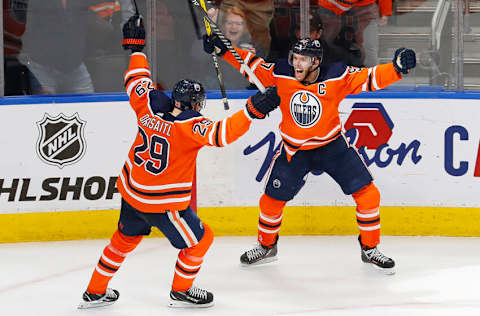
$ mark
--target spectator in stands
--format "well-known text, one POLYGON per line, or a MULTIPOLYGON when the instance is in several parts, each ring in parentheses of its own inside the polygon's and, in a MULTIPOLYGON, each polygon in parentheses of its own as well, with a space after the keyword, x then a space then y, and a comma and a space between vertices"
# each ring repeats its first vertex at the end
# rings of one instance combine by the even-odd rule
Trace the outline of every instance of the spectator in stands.
POLYGON ((344 46, 348 50, 355 56, 360 57, 359 66, 372 66, 378 64, 378 25, 385 26, 388 20, 387 16, 392 14, 392 0, 354 0, 347 2, 339 0, 317 0, 320 7, 318 11, 325 23, 326 27, 326 41, 330 44, 335 43, 340 46, 344 46))
POLYGON ((124 23, 135 13, 131 0, 117 0, 103 1, 99 0, 96 4, 89 7, 89 10, 95 14, 89 14, 89 19, 87 37, 89 48, 86 52, 84 61, 91 76, 95 91, 100 92, 117 92, 123 90, 123 69, 127 68, 128 58, 119 44, 121 40, 122 28, 124 23))
MULTIPOLYGON (((250 35, 246 27, 245 13, 237 7, 230 7, 221 17, 219 14, 219 9, 215 7, 211 7, 207 12, 214 21, 220 20, 219 23, 221 29, 225 36, 231 41, 232 45, 244 49, 249 50, 254 54, 262 56, 264 55, 261 48, 251 43, 250 35)), ((195 41, 192 46, 191 53, 191 57, 194 61, 192 69, 194 74, 192 77, 201 77, 207 90, 218 90, 219 86, 218 81, 212 61, 210 56, 201 53, 203 49, 201 41, 195 41)), ((219 57, 220 68, 223 75, 224 82, 226 89, 245 89, 249 84, 247 80, 219 57)), ((204 33, 205 30, 202 23, 202 29, 204 33)))
POLYGON ((239 47, 243 49, 249 50, 253 53, 261 57, 265 56, 262 49, 256 45, 252 44, 251 36, 248 31, 246 27, 246 18, 245 14, 242 10, 237 7, 230 7, 225 13, 223 17, 223 21, 221 23, 221 27, 224 34, 231 42, 233 46, 239 47))
POLYGON ((268 55, 270 50, 271 41, 270 28, 270 24, 273 18, 274 12, 274 5, 273 0, 221 0, 215 2, 220 4, 221 16, 224 12, 228 12, 231 7, 236 7, 244 13, 245 17, 246 26, 251 37, 252 42, 257 49, 261 49, 264 56, 268 55))
POLYGON ((362 49, 363 63, 367 68, 378 64, 378 50, 379 44, 378 31, 378 27, 387 25, 388 21, 388 16, 392 15, 392 0, 378 0, 376 1, 360 1, 355 3, 349 13, 356 17, 358 21, 358 28, 355 33, 355 39, 362 49))
POLYGON ((29 72, 27 67, 19 61, 18 57, 22 49, 23 42, 22 39, 26 26, 26 20, 28 5, 28 0, 21 0, 15 1, 3 0, 3 23, 4 31, 3 35, 4 41, 4 72, 5 84, 4 95, 15 95, 30 94, 29 76, 29 72))
MULTIPOLYGON (((309 20, 309 30, 310 32, 309 37, 313 40, 319 40, 322 44, 323 49, 324 49, 322 62, 323 64, 342 61, 347 65, 352 66, 360 65, 360 50, 358 47, 358 55, 346 49, 343 44, 338 44, 339 37, 334 41, 328 44, 324 36, 324 28, 322 20, 319 14, 313 10, 310 15, 309 20)), ((297 23, 294 28, 294 35, 290 39, 290 43, 289 47, 292 47, 300 38, 300 25, 297 23)), ((286 48, 281 58, 286 58, 290 49, 286 48)))
POLYGON ((23 38, 24 42, 24 47, 21 57, 22 62, 27 66, 32 74, 30 82, 33 94, 82 93, 93 93, 94 89, 90 75, 84 63, 84 55, 87 48, 86 41, 89 7, 95 4, 99 1, 91 0, 30 0, 27 21, 26 31, 23 38))

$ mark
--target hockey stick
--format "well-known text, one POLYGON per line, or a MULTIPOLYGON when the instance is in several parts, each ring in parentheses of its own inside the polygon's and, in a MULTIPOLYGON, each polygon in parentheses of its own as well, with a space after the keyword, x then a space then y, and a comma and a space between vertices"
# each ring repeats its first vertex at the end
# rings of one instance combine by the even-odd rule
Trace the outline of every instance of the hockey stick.
POLYGON ((201 40, 201 34, 199 26, 197 19, 197 17, 192 4, 190 1, 191 0, 186 0, 188 1, 189 9, 192 19, 196 35, 197 39, 201 40))
POLYGON ((141 26, 140 25, 142 18, 140 14, 139 13, 138 7, 136 1, 137 0, 132 0, 133 3, 135 8, 135 15, 141 18, 139 19, 137 19, 137 26, 141 26))
POLYGON ((245 64, 243 60, 233 47, 229 39, 225 37, 216 23, 210 18, 205 10, 201 7, 200 3, 196 0, 191 0, 193 5, 200 11, 201 11, 204 17, 209 23, 211 27, 218 36, 222 42, 233 55, 237 61, 245 70, 245 71, 253 82, 262 93, 265 93, 265 88, 258 78, 249 67, 245 64))
MULTIPOLYGON (((229 107, 225 89, 223 79, 223 75, 222 75, 218 61, 218 58, 214 51, 211 53, 213 62, 216 72, 218 81, 220 88, 225 110, 229 110, 229 107)), ((204 22, 207 35, 209 36, 211 33, 211 27, 209 22, 204 17, 204 22)), ((204 0, 200 0, 200 3, 202 8, 206 13, 206 7, 205 2, 204 0)), ((189 2, 192 7, 192 11, 193 9, 192 2, 189 1, 189 2)))
POLYGON ((135 8, 135 14, 138 15, 139 15, 138 7, 137 6, 136 0, 132 0, 133 3, 135 8))

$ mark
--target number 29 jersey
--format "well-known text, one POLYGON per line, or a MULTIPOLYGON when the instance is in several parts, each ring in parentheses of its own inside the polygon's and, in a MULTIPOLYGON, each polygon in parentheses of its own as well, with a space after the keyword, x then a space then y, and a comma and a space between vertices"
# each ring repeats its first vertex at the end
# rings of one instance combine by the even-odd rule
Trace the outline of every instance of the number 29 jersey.
POLYGON ((173 211, 186 209, 190 203, 192 186, 197 155, 199 150, 204 146, 211 146, 222 147, 236 140, 249 129, 251 122, 250 118, 244 109, 221 121, 213 121, 202 116, 199 112, 192 110, 184 111, 176 117, 168 113, 172 108, 172 100, 162 92, 155 89, 151 79, 146 56, 142 53, 135 53, 131 56, 129 68, 125 74, 125 87, 130 100, 130 104, 137 116, 138 132, 117 182, 118 189, 125 201, 141 212, 160 213, 168 210, 173 211))

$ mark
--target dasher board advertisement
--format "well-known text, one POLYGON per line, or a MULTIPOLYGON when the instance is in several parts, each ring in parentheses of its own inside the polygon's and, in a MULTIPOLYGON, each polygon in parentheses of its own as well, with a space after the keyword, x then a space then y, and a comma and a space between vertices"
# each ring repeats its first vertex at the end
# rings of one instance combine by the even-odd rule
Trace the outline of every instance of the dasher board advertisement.
MULTIPOLYGON (((137 131, 135 116, 126 101, 113 102, 91 102, 11 105, 0 107, 0 141, 3 149, 0 164, 0 213, 71 211, 119 209, 120 199, 115 182, 137 131)), ((373 175, 382 197, 382 206, 397 206, 480 207, 480 176, 479 144, 480 126, 476 121, 480 114, 479 100, 425 99, 362 99, 344 100, 340 107, 345 137, 356 146, 373 175)), ((236 142, 224 148, 205 148, 200 151, 197 167, 198 199, 199 207, 257 206, 267 177, 271 159, 281 143, 277 127, 281 118, 280 110, 276 110, 267 119, 254 121, 250 130, 236 142)), ((288 205, 340 206, 353 204, 351 197, 344 195, 332 179, 326 174, 309 174, 301 191, 288 205)), ((210 99, 203 114, 213 119, 222 119, 244 106, 246 99, 230 99, 231 109, 224 112, 221 100, 210 99)))

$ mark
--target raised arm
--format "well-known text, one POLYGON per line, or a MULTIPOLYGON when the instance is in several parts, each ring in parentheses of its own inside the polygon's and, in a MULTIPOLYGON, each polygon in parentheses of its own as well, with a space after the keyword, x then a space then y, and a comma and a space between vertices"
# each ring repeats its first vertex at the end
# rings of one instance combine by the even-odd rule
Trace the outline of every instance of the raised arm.
POLYGON ((382 89, 403 78, 401 74, 408 74, 416 65, 416 59, 415 52, 410 49, 400 48, 396 50, 392 63, 378 65, 373 67, 367 68, 347 67, 344 81, 346 85, 345 94, 356 94, 362 92, 374 91, 382 89))
MULTIPOLYGON (((235 50, 243 61, 252 71, 259 80, 264 86, 271 86, 275 85, 275 80, 273 73, 274 64, 270 63, 266 63, 263 59, 255 55, 249 51, 234 47, 235 50)), ((209 36, 205 35, 203 37, 203 43, 204 51, 209 54, 215 51, 215 53, 229 63, 234 67, 251 82, 254 83, 246 71, 244 66, 240 64, 232 53, 228 49, 218 36, 217 34, 213 33, 209 36)))
POLYGON ((146 105, 152 113, 167 112, 171 110, 172 106, 170 98, 164 93, 156 89, 151 79, 151 75, 146 56, 142 51, 145 45, 145 30, 142 18, 138 15, 134 15, 123 25, 123 38, 122 45, 125 50, 131 50, 131 54, 129 66, 124 76, 124 85, 132 107, 137 115, 146 105))
POLYGON ((220 121, 214 121, 205 118, 193 125, 192 131, 196 140, 202 145, 222 147, 233 142, 247 132, 253 119, 263 119, 272 111, 278 107, 280 103, 280 97, 278 96, 276 87, 267 87, 265 93, 258 92, 248 99, 244 109, 238 111, 232 115, 220 121))

